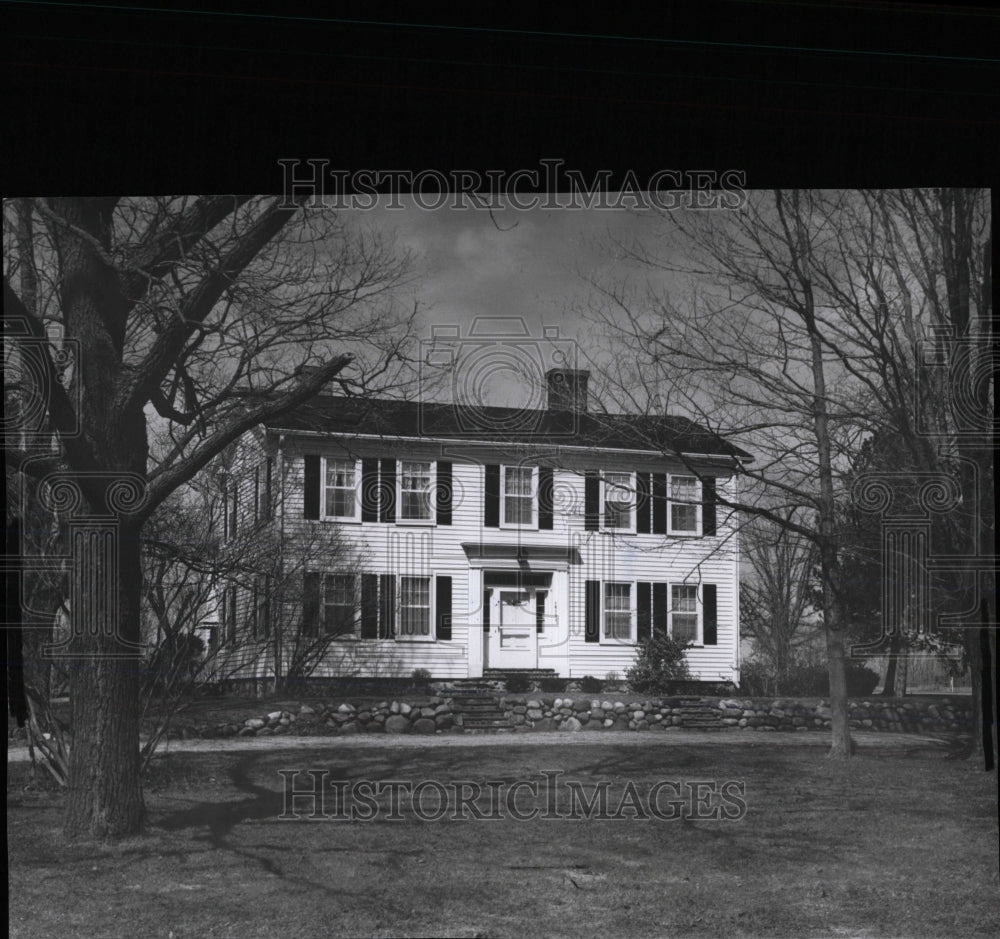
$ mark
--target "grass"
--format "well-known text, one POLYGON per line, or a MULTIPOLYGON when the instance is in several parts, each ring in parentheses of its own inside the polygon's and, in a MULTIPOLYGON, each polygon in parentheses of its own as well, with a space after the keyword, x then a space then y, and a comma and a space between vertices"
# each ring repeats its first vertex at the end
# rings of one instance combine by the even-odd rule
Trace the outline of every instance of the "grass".
POLYGON ((832 765, 814 748, 725 747, 720 745, 529 747, 511 746, 409 749, 332 747, 302 750, 173 754, 158 761, 145 789, 151 819, 147 836, 113 845, 65 844, 60 839, 61 794, 26 784, 27 766, 11 766, 8 804, 11 936, 18 937, 86 937, 553 936, 739 936, 986 936, 999 934, 994 778, 966 762, 945 762, 938 754, 866 751, 847 766, 832 765), (538 778, 541 769, 558 770, 585 783, 610 779, 612 807, 630 779, 642 794, 657 780, 740 780, 748 810, 740 821, 598 819, 422 821, 404 807, 402 821, 282 821, 281 769, 327 769, 333 779, 459 780, 538 778))

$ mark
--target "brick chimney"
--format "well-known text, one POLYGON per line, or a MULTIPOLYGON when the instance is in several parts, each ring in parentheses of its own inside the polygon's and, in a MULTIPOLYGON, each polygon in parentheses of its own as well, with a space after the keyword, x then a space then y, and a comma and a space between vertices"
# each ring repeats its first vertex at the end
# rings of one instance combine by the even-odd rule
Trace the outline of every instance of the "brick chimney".
POLYGON ((553 368, 546 372, 548 391, 548 407, 550 411, 572 411, 583 413, 588 411, 588 382, 590 374, 588 370, 553 368))

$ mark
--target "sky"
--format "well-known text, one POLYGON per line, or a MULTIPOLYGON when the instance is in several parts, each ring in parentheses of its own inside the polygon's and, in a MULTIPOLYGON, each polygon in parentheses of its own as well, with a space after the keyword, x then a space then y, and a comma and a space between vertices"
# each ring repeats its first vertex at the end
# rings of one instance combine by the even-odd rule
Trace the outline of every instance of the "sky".
POLYGON ((410 249, 421 282, 415 295, 424 311, 423 337, 430 340, 445 331, 448 348, 457 348, 460 359, 455 385, 460 394, 473 394, 478 404, 544 407, 536 382, 529 382, 521 372, 535 364, 535 377, 551 366, 591 368, 601 346, 592 325, 579 316, 591 292, 582 275, 616 278, 624 271, 608 250, 607 239, 651 231, 652 218, 623 210, 536 209, 490 213, 481 208, 423 210, 411 205, 403 210, 375 209, 365 213, 367 223, 395 230, 400 246, 410 249), (491 353, 485 347, 501 336, 503 351, 491 353), (471 367, 477 367, 477 377, 469 379, 471 367))

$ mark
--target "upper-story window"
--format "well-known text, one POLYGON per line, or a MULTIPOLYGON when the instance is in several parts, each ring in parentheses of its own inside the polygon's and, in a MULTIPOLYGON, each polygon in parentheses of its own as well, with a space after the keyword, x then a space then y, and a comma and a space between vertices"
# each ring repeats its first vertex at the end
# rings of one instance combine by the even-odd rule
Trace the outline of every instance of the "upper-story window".
POLYGON ((532 528, 537 526, 537 468, 522 466, 503 466, 501 476, 502 516, 503 526, 532 528))
POLYGON ((670 533, 689 534, 698 534, 701 529, 700 485, 697 478, 693 476, 671 475, 669 479, 669 490, 670 496, 669 519, 670 533))
POLYGON ((400 520, 421 521, 430 521, 432 517, 432 462, 400 461, 399 480, 399 516, 400 520))
POLYGON ((610 530, 635 531, 634 504, 634 485, 633 474, 629 472, 606 472, 603 479, 603 527, 610 530))
POLYGON ((350 459, 329 459, 325 461, 325 490, 324 509, 325 517, 343 520, 358 520, 360 508, 359 487, 360 478, 359 461, 350 459))

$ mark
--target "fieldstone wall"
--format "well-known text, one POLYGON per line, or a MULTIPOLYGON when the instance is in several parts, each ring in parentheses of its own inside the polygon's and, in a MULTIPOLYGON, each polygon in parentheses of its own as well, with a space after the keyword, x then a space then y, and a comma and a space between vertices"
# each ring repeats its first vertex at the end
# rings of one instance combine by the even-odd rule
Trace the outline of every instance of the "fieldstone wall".
MULTIPOLYGON (((507 696, 500 700, 504 712, 514 726, 540 730, 613 730, 736 729, 760 731, 798 731, 830 729, 829 700, 716 698, 702 697, 657 698, 639 702, 618 700, 614 697, 527 697, 507 696)), ((849 701, 849 722, 852 729, 890 732, 935 734, 964 732, 971 729, 972 713, 970 701, 953 698, 943 698, 936 701, 916 700, 910 701, 867 699, 849 701)))
MULTIPOLYGON (((806 732, 827 730, 831 726, 828 700, 691 697, 661 698, 626 702, 614 696, 584 697, 518 696, 497 696, 498 708, 515 731, 669 731, 685 729, 806 732)), ((314 702, 289 705, 287 710, 276 710, 244 721, 203 727, 196 731, 179 727, 177 736, 347 735, 360 733, 421 734, 463 732, 461 707, 452 697, 436 696, 421 704, 386 700, 375 704, 314 702)), ((969 700, 949 697, 934 700, 860 699, 849 702, 850 727, 859 730, 896 733, 953 734, 971 730, 972 712, 969 700)))
POLYGON ((450 699, 432 697, 424 705, 388 700, 373 704, 332 703, 314 702, 290 705, 288 710, 273 711, 259 717, 248 718, 241 724, 226 723, 205 728, 204 736, 262 736, 292 734, 301 735, 345 735, 361 733, 406 733, 429 734, 452 730, 456 725, 456 716, 450 699))

